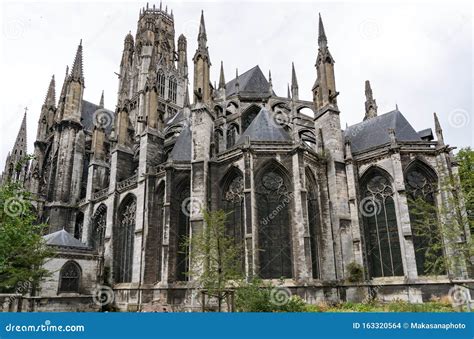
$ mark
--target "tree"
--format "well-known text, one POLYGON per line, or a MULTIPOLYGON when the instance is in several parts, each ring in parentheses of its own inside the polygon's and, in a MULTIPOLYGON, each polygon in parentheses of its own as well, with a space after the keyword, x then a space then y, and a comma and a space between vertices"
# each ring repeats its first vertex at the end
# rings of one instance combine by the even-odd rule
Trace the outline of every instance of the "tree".
POLYGON ((222 303, 231 292, 232 287, 232 283, 237 281, 243 277, 241 252, 239 246, 235 244, 234 239, 226 234, 226 224, 227 214, 221 210, 216 211, 203 211, 205 227, 200 231, 188 238, 185 243, 186 246, 191 245, 191 253, 190 257, 191 263, 189 272, 187 274, 194 279, 208 296, 217 299, 218 311, 222 311, 222 303))
MULTIPOLYGON (((46 259, 52 254, 45 244, 42 235, 45 225, 36 223, 37 218, 30 200, 30 194, 23 188, 21 184, 14 182, 10 182, 0 187, 0 292, 15 292, 19 285, 23 286, 27 284, 31 287, 36 286, 39 281, 48 274, 47 270, 43 269, 42 266, 46 259)), ((24 288, 21 289, 26 292, 24 288)))
POLYGON ((472 213, 473 203, 474 173, 474 152, 468 148, 460 151, 457 156, 459 166, 460 186, 454 176, 449 176, 440 182, 440 188, 443 193, 444 199, 442 206, 437 206, 422 198, 409 199, 410 209, 410 218, 414 236, 421 240, 415 251, 424 253, 424 264, 425 272, 429 274, 444 274, 448 272, 455 272, 460 267, 467 265, 468 269, 472 272, 472 259, 474 255, 474 244, 472 230, 473 217, 472 213), (471 234, 466 233, 466 227, 469 223, 471 227, 471 234))
POLYGON ((456 159, 458 163, 460 181, 468 219, 470 224, 471 234, 474 233, 474 151, 469 147, 460 149, 456 156, 456 159))

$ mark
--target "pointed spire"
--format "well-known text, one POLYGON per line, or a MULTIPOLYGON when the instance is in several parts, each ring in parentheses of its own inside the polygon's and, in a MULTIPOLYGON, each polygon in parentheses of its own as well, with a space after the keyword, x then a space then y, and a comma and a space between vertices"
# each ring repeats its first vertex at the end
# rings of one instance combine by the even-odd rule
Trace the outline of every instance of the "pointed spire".
POLYGON ((83 82, 84 78, 83 77, 83 61, 82 44, 82 40, 81 38, 76 54, 71 72, 71 78, 74 80, 78 81, 83 82))
POLYGON ((186 85, 184 101, 184 107, 189 107, 190 105, 190 99, 188 85, 186 85))
POLYGON ((327 39, 323 23, 320 12, 319 14, 319 30, 318 43, 320 47, 323 47, 327 45, 327 39))
POLYGON ((293 61, 292 63, 292 87, 298 87, 297 79, 295 69, 293 61))
POLYGON ((290 85, 288 82, 287 87, 287 95, 288 99, 291 99, 290 85))
POLYGON ((271 71, 269 68, 269 77, 268 75, 269 79, 268 81, 269 85, 269 89, 268 93, 270 97, 271 96, 273 95, 273 87, 272 78, 271 71))
POLYGON ((100 101, 99 106, 102 108, 104 108, 104 90, 102 90, 100 101))
POLYGON ((221 61, 220 75, 219 78, 219 89, 224 89, 225 87, 225 79, 224 74, 223 61, 221 61))
POLYGON ((44 103, 45 106, 55 107, 56 102, 55 87, 55 78, 53 74, 48 88, 48 89, 46 97, 44 103))
POLYGON ((27 155, 27 126, 26 122, 27 116, 27 112, 28 108, 26 107, 25 106, 25 110, 21 125, 12 151, 12 155, 14 159, 18 160, 27 155))
POLYGON ((440 145, 444 145, 444 141, 443 132, 437 115, 434 111, 433 116, 434 114, 435 131, 437 138, 437 140, 440 145))
POLYGON ((377 106, 376 101, 373 97, 373 94, 369 80, 365 80, 365 94, 366 98, 365 105, 365 115, 364 120, 365 120, 376 117, 377 115, 377 106))
POLYGON ((293 99, 298 100, 298 86, 295 69, 294 64, 292 61, 292 75, 291 88, 292 98, 295 98, 293 99))
POLYGON ((66 85, 69 74, 69 66, 66 66, 65 76, 61 91, 60 98, 62 98, 64 97, 66 93, 65 94, 66 89, 66 85))
POLYGON ((202 9, 199 28, 198 39, 198 48, 200 49, 204 49, 206 48, 207 38, 205 24, 204 17, 204 13, 202 9))
POLYGON ((236 91, 237 95, 240 91, 240 87, 239 80, 238 68, 236 68, 236 79, 235 83, 236 91))

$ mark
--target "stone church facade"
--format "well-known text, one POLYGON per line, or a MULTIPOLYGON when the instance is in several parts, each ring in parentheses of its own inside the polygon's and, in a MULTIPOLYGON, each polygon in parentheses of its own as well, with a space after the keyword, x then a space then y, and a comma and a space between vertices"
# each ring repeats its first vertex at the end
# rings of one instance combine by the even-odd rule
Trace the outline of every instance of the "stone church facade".
MULTIPOLYGON (((57 256, 45 265, 54 273, 41 285, 39 297, 53 300, 56 310, 84 310, 98 285, 107 284, 113 288, 115 305, 122 310, 136 310, 155 301, 175 307, 200 308, 193 278, 187 275, 190 248, 182 248, 182 239, 204 229, 202 209, 222 209, 230 213, 226 228, 241 247, 246 277, 257 276, 280 283, 309 302, 324 300, 358 300, 375 291, 379 298, 398 298, 419 302, 447 293, 454 280, 470 281, 466 262, 442 276, 430 276, 425 273, 423 252, 417 250, 426 240, 415 235, 412 229, 409 199, 418 196, 437 206, 447 206, 454 191, 444 189, 441 184, 447 178, 458 180, 457 166, 450 148, 444 141, 441 127, 435 115, 435 139, 430 128, 416 132, 399 109, 379 114, 369 81, 365 85, 365 115, 360 123, 341 129, 337 102, 336 71, 321 17, 317 44, 316 73, 311 102, 300 99, 295 66, 287 95, 281 96, 273 92, 271 74, 266 78, 258 65, 226 82, 222 62, 217 85, 210 80, 211 52, 208 48, 204 17, 201 13, 197 50, 192 57, 193 73, 189 75, 186 37, 180 35, 176 41, 173 13, 153 6, 140 10, 136 35, 126 34, 120 66, 118 99, 114 110, 105 109, 103 93, 99 105, 84 100, 83 45, 79 44, 72 68, 67 69, 58 101, 55 92, 55 78, 51 80, 39 119, 33 161, 20 168, 13 166, 26 151, 26 123, 24 119, 14 150, 9 154, 2 180, 23 180, 34 196, 39 219, 50 226, 45 241, 57 250, 57 256), (349 268, 353 262, 364 268, 364 277, 358 288, 351 282, 349 268)), ((439 255, 457 255, 448 243, 439 255)), ((459 235, 460 241, 468 241, 470 233, 468 226, 459 235)))

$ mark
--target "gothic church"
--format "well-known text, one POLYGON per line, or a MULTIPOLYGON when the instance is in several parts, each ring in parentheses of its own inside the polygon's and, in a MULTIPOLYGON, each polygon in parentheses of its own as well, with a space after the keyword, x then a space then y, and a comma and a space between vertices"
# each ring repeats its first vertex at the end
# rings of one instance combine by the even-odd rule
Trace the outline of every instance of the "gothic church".
MULTIPOLYGON (((369 81, 365 83, 365 112, 360 123, 342 129, 337 101, 336 70, 323 23, 319 16, 319 37, 315 36, 316 72, 311 101, 301 100, 295 67, 287 95, 279 95, 273 91, 271 73, 266 77, 258 65, 226 82, 222 62, 217 83, 210 79, 211 57, 203 12, 200 21, 197 49, 192 56, 192 68, 188 70, 187 37, 181 34, 176 40, 173 12, 149 6, 140 10, 136 35, 125 35, 120 66, 118 99, 114 110, 105 108, 103 93, 99 105, 83 100, 86 77, 83 67, 83 44, 79 44, 72 67, 66 72, 57 101, 53 75, 39 118, 33 158, 26 166, 15 166, 26 153, 26 121, 24 117, 14 148, 7 159, 1 182, 16 180, 23 182, 32 193, 40 221, 50 225, 45 240, 58 254, 44 265, 53 273, 42 284, 32 310, 93 310, 91 298, 98 285, 108 284, 113 288, 115 306, 122 310, 138 310, 155 301, 183 310, 200 310, 199 300, 192 277, 187 275, 190 248, 181 248, 183 238, 204 228, 202 209, 222 209, 231 213, 226 225, 228 232, 242 248, 245 274, 282 283, 293 293, 312 303, 323 300, 360 300, 375 288, 379 299, 399 298, 420 303, 437 294, 446 294, 454 280, 468 279, 467 266, 461 263, 454 271, 436 277, 425 274, 425 254, 417 249, 426 241, 412 232, 410 197, 421 197, 435 206, 446 206, 452 193, 441 188, 441 181, 447 178, 459 178, 451 147, 445 143, 438 119, 434 116, 434 136, 431 128, 416 132, 401 111, 379 112, 369 81), (364 277, 358 288, 350 281, 350 265, 363 266, 364 277)), ((440 255, 457 255, 447 243, 440 255)), ((468 226, 459 239, 470 239, 468 226)))

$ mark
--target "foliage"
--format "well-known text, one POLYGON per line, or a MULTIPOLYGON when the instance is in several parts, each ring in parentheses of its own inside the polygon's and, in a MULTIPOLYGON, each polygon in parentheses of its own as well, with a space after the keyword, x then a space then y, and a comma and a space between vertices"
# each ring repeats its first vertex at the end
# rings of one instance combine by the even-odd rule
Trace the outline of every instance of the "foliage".
POLYGON ((42 224, 37 224, 34 209, 30 201, 30 194, 18 183, 12 182, 0 187, 0 292, 13 292, 18 289, 17 286, 24 285, 26 281, 34 287, 40 280, 47 275, 47 271, 42 266, 47 257, 51 256, 51 252, 45 245, 42 237, 42 233, 46 225, 42 224))
POLYGON ((185 241, 185 246, 190 245, 192 249, 191 254, 191 264, 190 271, 186 273, 194 278, 205 291, 209 297, 217 299, 218 305, 218 311, 221 311, 222 303, 228 294, 233 282, 242 278, 242 261, 240 247, 234 243, 234 239, 226 234, 226 224, 227 214, 221 210, 216 211, 203 211, 205 226, 202 230, 193 235, 185 241))
POLYGON ((352 262, 348 264, 347 269, 349 273, 348 277, 348 281, 354 283, 358 282, 362 282, 364 278, 364 272, 363 267, 359 264, 355 262, 352 262))
POLYGON ((272 290, 279 289, 268 282, 265 282, 260 279, 255 278, 251 282, 242 284, 236 291, 236 309, 240 312, 305 312, 307 305, 299 296, 294 295, 289 297, 281 302, 275 302, 272 297, 272 290))
POLYGON ((471 233, 474 231, 474 151, 470 147, 461 149, 457 154, 456 157, 458 164, 460 181, 467 214, 470 225, 471 233))
POLYGON ((449 302, 433 301, 422 303, 410 303, 400 300, 396 300, 386 303, 377 302, 371 303, 353 303, 351 302, 339 303, 331 305, 326 303, 320 303, 316 305, 306 305, 305 310, 307 312, 453 312, 455 311, 449 302))
POLYGON ((441 181, 440 185, 441 191, 449 193, 443 195, 445 201, 440 206, 436 206, 420 197, 409 200, 410 207, 410 217, 414 236, 422 238, 422 245, 417 248, 417 251, 423 252, 425 257, 424 268, 426 273, 435 275, 450 272, 456 272, 457 268, 465 265, 474 255, 474 243, 471 238, 465 237, 465 226, 469 224, 468 216, 462 208, 460 202, 460 196, 457 184, 454 177, 450 177, 441 181), (442 255, 446 247, 449 250, 448 255, 442 255))

